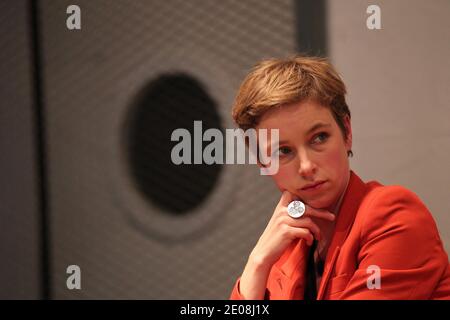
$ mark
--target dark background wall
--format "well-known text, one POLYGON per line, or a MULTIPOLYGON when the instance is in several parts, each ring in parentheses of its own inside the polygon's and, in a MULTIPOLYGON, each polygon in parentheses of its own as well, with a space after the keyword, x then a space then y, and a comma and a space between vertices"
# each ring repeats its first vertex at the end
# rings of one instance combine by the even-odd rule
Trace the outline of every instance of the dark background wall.
POLYGON ((37 157, 35 116, 33 112, 34 98, 32 51, 32 44, 30 34, 30 12, 27 1, 1 1, 0 6, 0 98, 0 240, 0 299, 16 298, 21 299, 35 299, 40 297, 42 272, 40 261, 41 257, 39 201, 39 187, 37 157))

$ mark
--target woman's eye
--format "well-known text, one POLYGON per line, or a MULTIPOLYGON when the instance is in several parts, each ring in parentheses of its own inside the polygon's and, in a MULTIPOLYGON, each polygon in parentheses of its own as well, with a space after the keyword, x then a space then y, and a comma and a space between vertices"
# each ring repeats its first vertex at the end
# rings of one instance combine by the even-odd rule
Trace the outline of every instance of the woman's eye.
POLYGON ((320 133, 314 137, 313 141, 313 145, 314 144, 320 143, 318 144, 325 142, 329 136, 327 133, 323 132, 320 133))
POLYGON ((290 148, 286 147, 281 147, 275 152, 274 156, 275 155, 281 156, 289 154, 291 152, 290 148))

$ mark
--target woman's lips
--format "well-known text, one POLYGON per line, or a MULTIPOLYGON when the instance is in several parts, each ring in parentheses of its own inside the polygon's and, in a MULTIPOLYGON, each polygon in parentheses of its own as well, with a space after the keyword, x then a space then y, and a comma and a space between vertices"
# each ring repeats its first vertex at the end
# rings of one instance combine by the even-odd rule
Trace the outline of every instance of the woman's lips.
POLYGON ((299 189, 303 192, 313 191, 318 190, 323 186, 326 181, 322 181, 311 187, 299 189))

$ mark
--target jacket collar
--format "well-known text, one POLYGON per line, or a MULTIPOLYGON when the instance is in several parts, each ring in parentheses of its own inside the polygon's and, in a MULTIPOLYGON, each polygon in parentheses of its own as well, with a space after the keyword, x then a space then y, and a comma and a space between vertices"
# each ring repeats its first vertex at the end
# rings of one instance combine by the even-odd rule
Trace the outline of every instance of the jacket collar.
POLYGON ((341 247, 348 235, 350 231, 356 216, 356 214, 363 199, 367 191, 366 185, 351 169, 350 174, 349 182, 343 198, 342 203, 338 212, 337 219, 332 239, 327 254, 325 264, 325 268, 320 286, 318 292, 318 300, 322 299, 330 276, 341 247))

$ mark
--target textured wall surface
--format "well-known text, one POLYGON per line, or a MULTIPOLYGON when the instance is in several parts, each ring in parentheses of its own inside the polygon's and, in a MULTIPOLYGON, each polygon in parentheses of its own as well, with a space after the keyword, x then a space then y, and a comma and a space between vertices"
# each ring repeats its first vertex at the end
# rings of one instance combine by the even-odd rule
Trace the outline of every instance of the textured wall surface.
MULTIPOLYGON (((227 298, 235 279, 241 272, 247 257, 273 210, 278 194, 270 179, 261 177, 256 167, 224 165, 217 183, 202 206, 194 210, 190 216, 167 219, 167 214, 151 203, 144 201, 128 177, 119 133, 133 98, 144 84, 158 75, 182 71, 198 79, 217 103, 223 128, 231 128, 230 109, 236 90, 246 71, 259 59, 270 56, 283 56, 295 51, 295 15, 291 1, 280 1, 275 5, 268 1, 223 1, 219 4, 206 1, 78 1, 82 14, 82 30, 69 32, 65 27, 67 1, 42 1, 43 40, 48 116, 49 173, 52 244, 53 288, 55 298, 133 298, 168 299, 227 298), (82 291, 68 291, 65 285, 65 268, 70 264, 80 265, 82 274, 82 291), (179 239, 168 228, 177 230, 198 229, 197 235, 179 239), (157 237, 158 231, 166 237, 157 237), (205 229, 200 227, 205 219, 205 229)), ((166 118, 153 121, 175 121, 180 114, 168 110, 166 118)), ((194 181, 180 181, 184 183, 200 184, 209 176, 200 176, 194 181)), ((164 146, 170 142, 169 136, 158 142, 164 146)), ((173 195, 175 202, 184 195, 173 195)))
POLYGON ((447 166, 450 161, 450 126, 448 122, 450 115, 450 43, 449 39, 450 31, 450 2, 445 0, 429 2, 417 0, 412 1, 402 0, 398 1, 376 1, 381 10, 382 30, 368 30, 366 26, 366 10, 372 1, 328 1, 328 28, 330 55, 342 74, 349 90, 348 103, 352 112, 355 156, 352 160, 352 167, 366 180, 376 179, 385 184, 400 184, 414 191, 430 209, 437 223, 443 241, 448 252, 450 248, 450 204, 447 200, 450 195, 450 171, 447 166))

